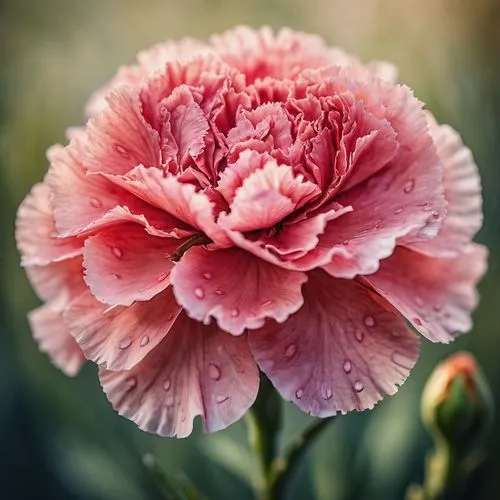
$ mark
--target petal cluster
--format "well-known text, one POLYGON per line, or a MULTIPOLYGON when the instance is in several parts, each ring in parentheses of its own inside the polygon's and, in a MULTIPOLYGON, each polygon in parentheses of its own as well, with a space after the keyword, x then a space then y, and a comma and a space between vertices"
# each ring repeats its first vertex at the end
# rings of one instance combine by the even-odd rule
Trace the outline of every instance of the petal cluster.
POLYGON ((451 127, 438 124, 406 86, 396 84, 394 68, 387 63, 363 64, 338 49, 330 48, 318 37, 285 29, 277 33, 240 27, 202 43, 191 40, 161 44, 139 55, 136 66, 121 68, 111 82, 93 95, 87 107, 88 121, 83 128, 71 129, 68 146, 53 146, 48 153, 50 167, 44 181, 34 187, 19 209, 16 234, 23 265, 44 304, 29 315, 34 336, 56 365, 72 376, 86 359, 99 364, 102 387, 115 408, 145 430, 168 436, 188 436, 198 415, 208 432, 222 429, 241 417, 256 399, 261 369, 281 394, 311 415, 324 416, 369 408, 404 382, 418 357, 419 339, 408 323, 431 341, 448 342, 471 327, 470 315, 477 303, 475 287, 486 269, 486 249, 471 242, 482 223, 480 180, 471 154, 451 127))

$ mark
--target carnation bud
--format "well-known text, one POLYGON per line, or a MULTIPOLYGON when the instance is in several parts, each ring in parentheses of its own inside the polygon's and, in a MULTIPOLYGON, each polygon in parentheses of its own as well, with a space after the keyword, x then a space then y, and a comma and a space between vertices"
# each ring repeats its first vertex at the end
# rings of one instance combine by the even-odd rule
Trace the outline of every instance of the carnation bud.
POLYGON ((488 429, 492 422, 493 414, 493 403, 490 389, 475 359, 470 353, 462 352, 451 356, 437 366, 427 382, 422 396, 422 419, 427 428, 437 439, 444 440, 459 453, 464 454, 471 450, 488 429))

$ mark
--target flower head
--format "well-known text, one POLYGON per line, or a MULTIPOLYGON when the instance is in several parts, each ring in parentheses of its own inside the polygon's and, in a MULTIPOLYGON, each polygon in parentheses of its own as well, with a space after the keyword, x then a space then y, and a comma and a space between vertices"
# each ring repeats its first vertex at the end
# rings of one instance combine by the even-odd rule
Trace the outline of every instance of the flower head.
POLYGON ((143 429, 163 435, 187 436, 198 414, 209 432, 224 428, 242 416, 257 396, 260 368, 283 396, 311 415, 323 416, 370 408, 386 394, 394 394, 418 358, 419 339, 406 322, 432 341, 448 342, 471 327, 470 314, 476 304, 475 285, 485 271, 486 249, 471 242, 482 221, 479 177, 470 153, 450 126, 438 125, 407 87, 394 83, 394 68, 386 63, 363 64, 339 50, 328 48, 320 38, 284 29, 276 35, 270 30, 239 27, 203 44, 189 40, 158 45, 139 55, 137 65, 121 69, 107 87, 94 94, 87 108, 89 120, 85 127, 71 130, 69 146, 53 146, 48 153, 50 169, 42 184, 36 185, 18 210, 17 241, 29 277, 45 304, 30 314, 31 327, 42 349, 66 372, 73 375, 85 358, 99 363, 102 386, 115 408, 143 429))

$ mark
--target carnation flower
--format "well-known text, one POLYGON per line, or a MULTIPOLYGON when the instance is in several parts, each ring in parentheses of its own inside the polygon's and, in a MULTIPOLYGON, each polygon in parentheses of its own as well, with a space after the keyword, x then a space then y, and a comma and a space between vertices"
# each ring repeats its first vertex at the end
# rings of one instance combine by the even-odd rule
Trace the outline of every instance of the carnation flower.
POLYGON ((240 27, 202 43, 190 40, 160 44, 139 55, 137 65, 120 69, 108 85, 93 96, 86 110, 90 118, 84 127, 69 130, 69 146, 53 146, 48 152, 50 168, 43 182, 35 186, 18 210, 17 241, 29 279, 45 304, 28 315, 34 336, 58 367, 72 376, 86 359, 98 364, 102 387, 116 410, 145 430, 167 436, 189 436, 195 416, 200 416, 207 431, 221 430, 241 417, 256 399, 261 369, 283 397, 310 414, 321 417, 370 408, 404 382, 419 355, 419 332, 432 342, 448 342, 471 327, 470 315, 477 302, 475 287, 486 269, 486 249, 471 242, 482 221, 480 182, 472 156, 452 127, 438 124, 406 86, 395 83, 395 69, 387 63, 363 64, 340 50, 328 48, 320 38, 284 29, 274 36, 271 30, 240 27))

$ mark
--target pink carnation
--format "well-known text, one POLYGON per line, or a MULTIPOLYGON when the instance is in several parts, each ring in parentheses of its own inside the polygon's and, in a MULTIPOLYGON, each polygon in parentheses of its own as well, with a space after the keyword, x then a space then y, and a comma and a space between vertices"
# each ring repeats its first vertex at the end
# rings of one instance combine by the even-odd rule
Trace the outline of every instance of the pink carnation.
POLYGON ((189 40, 158 45, 139 55, 137 66, 122 68, 108 86, 94 95, 87 109, 89 120, 85 127, 71 130, 69 146, 54 146, 47 152, 51 167, 43 182, 35 186, 18 210, 17 241, 30 280, 45 304, 28 315, 35 337, 57 366, 73 376, 86 358, 98 364, 102 387, 117 411, 148 431, 168 436, 188 436, 199 414, 208 432, 224 428, 242 416, 256 399, 261 369, 283 397, 310 414, 321 417, 370 408, 387 394, 394 394, 418 359, 419 338, 407 323, 433 342, 448 342, 471 327, 470 315, 477 302, 475 287, 486 268, 486 248, 471 242, 482 221, 480 182, 472 156, 453 129, 437 123, 407 87, 395 83, 394 67, 386 63, 362 64, 339 50, 328 48, 320 38, 285 29, 275 35, 269 30, 240 27, 212 39, 208 45, 189 40))

